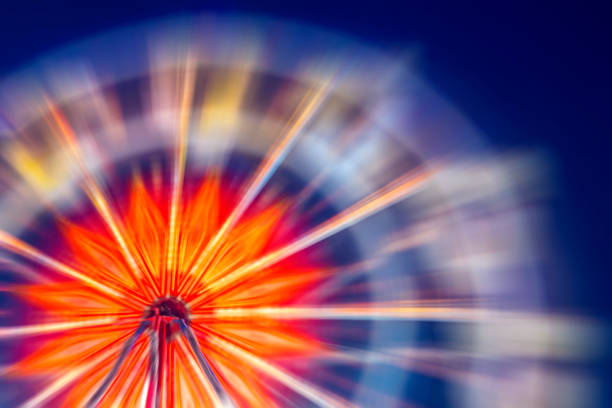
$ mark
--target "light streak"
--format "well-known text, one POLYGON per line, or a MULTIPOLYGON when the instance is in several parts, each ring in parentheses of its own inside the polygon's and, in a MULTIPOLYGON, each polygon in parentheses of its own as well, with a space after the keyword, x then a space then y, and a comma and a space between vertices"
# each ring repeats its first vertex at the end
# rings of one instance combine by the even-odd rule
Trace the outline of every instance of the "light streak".
POLYGON ((332 394, 319 389, 305 381, 301 380, 270 363, 218 337, 212 337, 209 342, 217 348, 233 355, 256 368, 260 372, 278 381, 318 405, 324 407, 350 407, 354 406, 350 402, 332 394))
POLYGON ((20 406, 20 408, 35 408, 40 407, 43 403, 81 377, 107 359, 112 356, 115 351, 116 350, 110 349, 86 363, 73 368, 67 373, 62 375, 47 387, 20 406))
POLYGON ((188 296, 193 288, 206 276, 206 268, 212 260, 219 245, 227 234, 234 226, 285 158, 302 130, 307 125, 330 92, 330 85, 325 83, 305 99, 294 114, 295 119, 289 121, 290 125, 281 139, 276 142, 256 172, 248 187, 237 205, 218 231, 205 247, 187 276, 190 278, 193 273, 197 274, 196 280, 191 279, 183 292, 188 296))
POLYGON ((179 222, 177 218, 181 204, 181 195, 183 188, 183 182, 187 152, 189 125, 192 100, 193 96, 195 75, 192 59, 187 57, 184 71, 184 75, 179 115, 179 124, 177 145, 174 160, 169 227, 169 235, 167 259, 167 263, 166 267, 169 272, 167 275, 170 282, 164 282, 164 288, 162 291, 167 295, 174 291, 175 282, 178 272, 176 267, 178 254, 177 248, 178 232, 178 227, 179 222))
POLYGON ((119 319, 110 317, 108 318, 104 318, 80 321, 60 322, 33 325, 17 327, 4 327, 0 328, 0 338, 7 338, 42 335, 59 332, 68 331, 75 329, 92 327, 109 325, 114 323, 119 319))
POLYGON ((0 245, 12 251, 35 261, 43 265, 53 269, 65 275, 76 279, 95 289, 114 297, 122 297, 119 293, 113 290, 85 275, 54 259, 42 253, 20 240, 7 234, 6 232, 0 231, 0 245))
POLYGON ((92 408, 96 407, 102 397, 117 375, 119 370, 131 349, 136 341, 148 326, 148 321, 143 321, 138 328, 132 337, 129 338, 123 347, 118 358, 102 384, 98 388, 86 405, 88 408, 92 408))
MULTIPOLYGON (((114 214, 104 197, 104 195, 89 170, 80 150, 77 138, 67 121, 57 106, 48 98, 46 98, 48 108, 58 127, 69 152, 70 152, 81 170, 85 182, 87 194, 103 219, 117 242, 125 259, 128 263, 135 283, 140 286, 143 292, 151 294, 151 288, 145 285, 141 285, 139 277, 146 268, 142 268, 132 252, 131 244, 126 240, 125 235, 114 214)), ((156 287, 155 280, 145 273, 144 275, 149 278, 149 282, 157 295, 161 295, 156 287)))
POLYGON ((227 287, 238 280, 244 279, 252 274, 270 266, 351 226, 371 215, 405 198, 416 191, 429 178, 429 172, 423 171, 418 171, 400 177, 378 191, 360 201, 315 229, 299 238, 295 241, 256 260, 226 274, 221 278, 208 285, 208 292, 204 293, 189 302, 195 305, 219 291, 227 287))

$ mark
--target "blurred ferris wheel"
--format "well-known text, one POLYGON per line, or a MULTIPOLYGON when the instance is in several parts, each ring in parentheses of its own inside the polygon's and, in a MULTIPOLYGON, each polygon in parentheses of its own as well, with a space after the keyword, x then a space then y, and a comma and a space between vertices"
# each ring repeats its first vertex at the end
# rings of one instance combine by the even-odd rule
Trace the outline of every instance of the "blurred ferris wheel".
POLYGON ((545 271, 554 250, 541 244, 545 237, 542 160, 532 153, 493 153, 475 129, 412 71, 407 61, 391 58, 341 36, 307 27, 256 19, 209 16, 160 22, 120 30, 78 43, 39 60, 1 86, 0 230, 2 302, 0 402, 5 406, 143 406, 147 407, 252 406, 577 406, 583 381, 559 370, 557 362, 578 361, 589 352, 592 326, 578 318, 544 312, 545 271))

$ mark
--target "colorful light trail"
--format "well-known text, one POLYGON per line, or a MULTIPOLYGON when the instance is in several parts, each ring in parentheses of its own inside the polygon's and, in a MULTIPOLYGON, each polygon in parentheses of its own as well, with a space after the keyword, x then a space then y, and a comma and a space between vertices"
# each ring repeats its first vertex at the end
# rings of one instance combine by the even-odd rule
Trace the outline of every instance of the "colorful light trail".
POLYGON ((500 402, 517 401, 516 389, 530 390, 529 402, 537 405, 543 397, 521 381, 523 375, 554 377, 554 370, 540 364, 541 360, 581 359, 582 343, 566 344, 566 330, 590 330, 589 323, 574 317, 547 314, 539 309, 539 262, 528 244, 536 229, 525 220, 532 197, 521 194, 530 186, 511 158, 490 156, 483 141, 466 122, 398 62, 339 38, 302 28, 237 29, 234 24, 205 19, 178 24, 176 30, 128 31, 104 37, 109 49, 92 43, 78 46, 56 57, 50 70, 37 85, 25 86, 23 79, 0 87, 0 106, 3 117, 0 145, 0 256, 2 301, 0 405, 27 407, 151 407, 421 406, 419 378, 427 376, 467 387, 456 404, 470 406, 483 388, 494 389, 500 402), (128 49, 129 58, 113 50, 128 49))

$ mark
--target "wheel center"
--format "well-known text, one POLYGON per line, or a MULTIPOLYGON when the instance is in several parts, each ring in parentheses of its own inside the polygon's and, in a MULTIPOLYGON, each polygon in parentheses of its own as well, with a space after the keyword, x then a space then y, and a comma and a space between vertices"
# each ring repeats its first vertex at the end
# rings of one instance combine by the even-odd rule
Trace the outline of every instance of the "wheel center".
POLYGON ((181 300, 175 297, 165 297, 157 300, 149 306, 145 313, 145 318, 150 318, 157 315, 171 317, 181 319, 188 321, 189 312, 185 303, 181 300))

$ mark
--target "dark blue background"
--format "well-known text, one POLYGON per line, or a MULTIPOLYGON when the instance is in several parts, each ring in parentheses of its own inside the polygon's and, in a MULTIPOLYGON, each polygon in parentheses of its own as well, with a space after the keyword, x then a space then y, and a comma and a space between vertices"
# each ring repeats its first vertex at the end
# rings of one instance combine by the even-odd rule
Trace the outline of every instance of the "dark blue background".
POLYGON ((364 2, 230 1, 209 3, 168 1, 140 2, 12 2, 3 5, 0 14, 0 74, 4 75, 23 65, 36 56, 71 41, 123 24, 185 12, 206 10, 224 13, 247 12, 293 19, 340 31, 402 55, 409 46, 418 46, 420 69, 430 82, 500 147, 533 147, 548 149, 556 159, 559 193, 552 200, 555 242, 570 273, 563 278, 564 291, 554 301, 557 307, 581 311, 591 315, 608 318, 612 315, 612 271, 608 268, 610 223, 609 216, 612 189, 608 167, 611 160, 610 92, 612 88, 610 78, 610 30, 606 29, 611 14, 601 5, 590 3, 481 1, 477 2, 453 1, 446 2, 374 1, 364 2))

